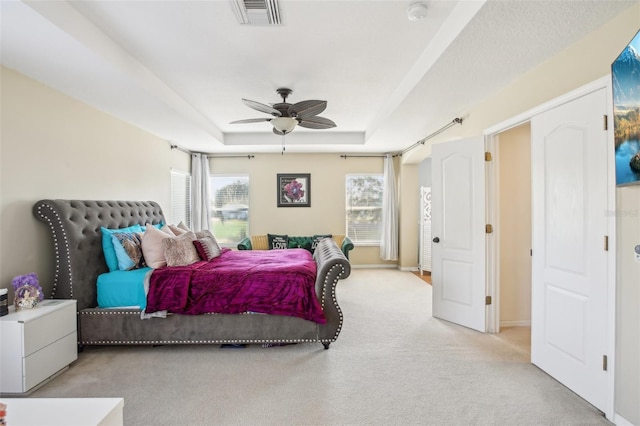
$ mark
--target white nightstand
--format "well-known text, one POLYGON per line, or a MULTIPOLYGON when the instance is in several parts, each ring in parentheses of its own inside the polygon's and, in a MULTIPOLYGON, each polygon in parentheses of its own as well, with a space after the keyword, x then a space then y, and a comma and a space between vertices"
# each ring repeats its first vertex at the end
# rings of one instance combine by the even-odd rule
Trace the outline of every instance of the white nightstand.
POLYGON ((77 359, 77 337, 76 300, 45 299, 34 309, 15 311, 12 306, 8 315, 0 317, 0 394, 26 393, 77 359))

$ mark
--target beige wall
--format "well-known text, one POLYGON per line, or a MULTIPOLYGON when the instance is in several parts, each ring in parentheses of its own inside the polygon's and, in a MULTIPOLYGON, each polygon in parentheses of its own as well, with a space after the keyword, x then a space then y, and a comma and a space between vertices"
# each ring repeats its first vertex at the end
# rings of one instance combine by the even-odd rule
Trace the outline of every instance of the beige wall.
MULTIPOLYGON (((383 159, 350 157, 345 159, 338 154, 304 154, 286 153, 285 155, 277 154, 258 154, 250 161, 247 157, 231 158, 210 158, 211 174, 248 174, 250 181, 250 234, 256 235, 269 233, 295 235, 301 236, 327 233, 336 234, 346 234, 345 199, 345 174, 362 173, 383 173, 383 159), (311 173, 311 207, 278 208, 276 186, 278 173, 311 173)), ((394 265, 398 262, 385 262, 380 260, 379 247, 356 246, 350 253, 351 263, 355 266, 390 264, 394 265)))
POLYGON ((399 260, 398 265, 401 269, 406 270, 410 269, 417 270, 418 266, 419 248, 419 233, 420 195, 418 174, 419 170, 418 164, 406 164, 396 168, 399 182, 399 199, 402 211, 399 220, 399 260))
POLYGON ((6 68, 0 68, 1 96, 0 185, 0 287, 11 288, 12 276, 36 271, 46 294, 51 288, 50 282, 53 276, 52 241, 44 224, 36 220, 30 211, 33 205, 38 199, 51 198, 121 200, 155 200, 162 206, 169 220, 170 209, 170 171, 172 167, 189 170, 189 156, 176 150, 171 150, 166 142, 6 68))
POLYGON ((499 232, 500 286, 499 290, 501 326, 530 324, 531 314, 531 184, 530 126, 528 123, 499 134, 498 148, 499 168, 499 232))

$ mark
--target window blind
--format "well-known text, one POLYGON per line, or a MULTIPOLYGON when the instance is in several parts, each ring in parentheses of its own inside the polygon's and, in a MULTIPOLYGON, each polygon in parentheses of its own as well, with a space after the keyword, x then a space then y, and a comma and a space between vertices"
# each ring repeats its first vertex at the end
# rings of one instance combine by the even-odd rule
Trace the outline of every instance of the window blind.
POLYGON ((176 224, 182 221, 187 227, 191 228, 191 175, 186 172, 174 169, 171 169, 171 219, 172 223, 176 224))
POLYGON ((356 244, 365 245, 379 245, 381 240, 382 224, 383 174, 347 174, 346 179, 346 214, 347 234, 352 241, 356 244))

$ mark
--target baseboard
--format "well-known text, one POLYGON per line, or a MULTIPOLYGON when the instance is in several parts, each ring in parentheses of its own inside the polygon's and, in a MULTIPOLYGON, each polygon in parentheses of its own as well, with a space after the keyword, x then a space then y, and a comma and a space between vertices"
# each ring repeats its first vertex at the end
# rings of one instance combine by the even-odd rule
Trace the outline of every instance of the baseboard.
POLYGON ((400 267, 399 269, 400 271, 409 272, 418 272, 419 270, 419 268, 417 267, 400 267))
POLYGON ((616 413, 614 413, 613 419, 613 423, 617 426, 634 426, 634 425, 623 417, 616 413))
POLYGON ((517 320, 515 321, 500 321, 500 327, 518 327, 531 326, 531 321, 529 320, 517 320))
POLYGON ((389 264, 369 265, 357 265, 351 264, 351 269, 378 269, 383 268, 392 269, 396 269, 399 267, 395 264, 389 264))

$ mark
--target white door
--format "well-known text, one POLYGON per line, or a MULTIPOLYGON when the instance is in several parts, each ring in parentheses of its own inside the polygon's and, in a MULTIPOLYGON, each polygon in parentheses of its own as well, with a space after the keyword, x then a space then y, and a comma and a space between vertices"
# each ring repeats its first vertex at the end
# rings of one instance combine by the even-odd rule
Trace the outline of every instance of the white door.
POLYGON ((607 295, 607 258, 604 239, 607 232, 607 157, 609 147, 606 132, 603 128, 603 117, 606 112, 606 92, 602 89, 540 114, 532 119, 532 335, 532 362, 601 410, 605 409, 607 392, 606 373, 603 369, 603 357, 606 353, 607 295))
POLYGON ((482 138, 474 138, 432 145, 432 281, 433 293, 432 304, 433 316, 483 332, 485 331, 485 272, 486 268, 485 247, 485 191, 484 142, 482 138))

